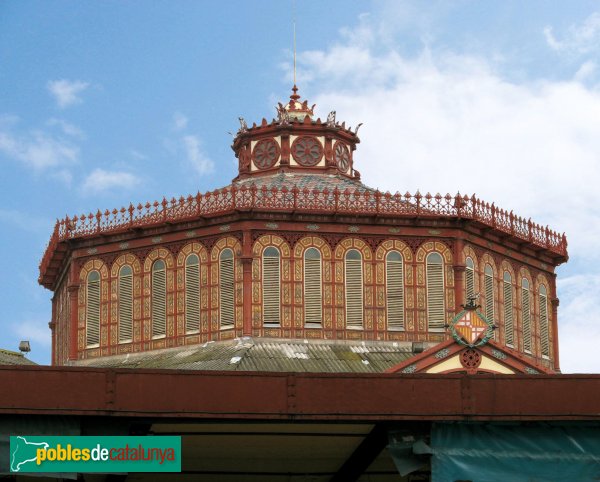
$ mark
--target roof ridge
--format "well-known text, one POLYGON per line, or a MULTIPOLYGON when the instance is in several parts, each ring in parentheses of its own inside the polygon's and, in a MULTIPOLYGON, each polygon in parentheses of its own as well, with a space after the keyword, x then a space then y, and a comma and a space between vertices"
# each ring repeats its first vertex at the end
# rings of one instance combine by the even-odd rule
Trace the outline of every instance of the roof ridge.
POLYGON ((10 350, 6 349, 0 348, 0 353, 22 357, 24 357, 24 354, 10 350))

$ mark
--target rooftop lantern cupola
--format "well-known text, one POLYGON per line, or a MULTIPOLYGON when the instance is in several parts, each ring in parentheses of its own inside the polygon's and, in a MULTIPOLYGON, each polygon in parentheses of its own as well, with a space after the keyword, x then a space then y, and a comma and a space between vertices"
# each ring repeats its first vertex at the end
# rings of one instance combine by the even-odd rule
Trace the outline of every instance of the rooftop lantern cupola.
POLYGON ((235 180, 278 172, 339 174, 351 179, 360 179, 360 174, 353 168, 353 153, 360 140, 357 135, 360 124, 353 130, 342 123, 336 122, 336 111, 330 112, 325 122, 318 118, 314 119, 314 104, 310 108, 306 100, 302 101, 295 84, 290 99, 286 104, 279 103, 276 109, 278 118, 269 122, 264 117, 260 125, 254 124, 249 128, 244 119, 240 117, 240 127, 234 139, 232 147, 239 162, 239 174, 235 180))

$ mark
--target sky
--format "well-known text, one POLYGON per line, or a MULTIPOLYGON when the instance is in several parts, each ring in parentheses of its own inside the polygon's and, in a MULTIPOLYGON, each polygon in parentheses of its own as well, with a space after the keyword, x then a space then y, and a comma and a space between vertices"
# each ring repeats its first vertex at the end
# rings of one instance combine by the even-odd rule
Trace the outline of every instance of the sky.
POLYGON ((596 1, 330 1, 312 0, 202 1, 56 1, 7 0, 0 2, 0 234, 2 276, 0 280, 0 347, 16 350, 19 340, 30 339, 32 361, 50 363, 51 292, 37 285, 38 266, 56 218, 210 190, 227 185, 236 174, 237 163, 230 146, 241 115, 250 123, 275 116, 275 104, 288 98, 293 78, 292 17, 297 19, 297 86, 323 119, 331 109, 351 126, 363 122, 355 163, 365 184, 386 191, 472 194, 567 235, 570 261, 558 268, 560 358, 562 371, 600 373, 600 249, 600 23, 600 4, 596 1))

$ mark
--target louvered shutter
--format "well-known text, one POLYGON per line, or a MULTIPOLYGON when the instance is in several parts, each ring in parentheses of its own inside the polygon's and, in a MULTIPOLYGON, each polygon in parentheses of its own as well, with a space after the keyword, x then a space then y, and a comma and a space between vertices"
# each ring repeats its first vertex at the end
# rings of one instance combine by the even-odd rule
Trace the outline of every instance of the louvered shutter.
POLYGON ((530 300, 529 288, 522 287, 522 309, 523 331, 523 342, 525 351, 531 351, 531 323, 530 300))
POLYGON ((322 275, 321 260, 320 256, 312 258, 305 255, 304 274, 304 294, 305 316, 305 323, 322 324, 322 275))
POLYGON ((200 271, 199 260, 196 255, 191 255, 186 259, 185 272, 185 316, 186 332, 190 333, 199 331, 200 323, 200 271))
POLYGON ((391 259, 389 254, 386 263, 386 297, 388 328, 397 329, 404 329, 404 296, 403 273, 403 263, 402 258, 398 259, 391 259))
POLYGON ((86 340, 87 346, 95 346, 99 344, 100 338, 100 321, 101 299, 101 286, 100 277, 98 272, 93 272, 88 275, 87 288, 86 322, 86 340))
POLYGON ((473 262, 471 258, 467 258, 466 263, 465 279, 466 297, 467 300, 473 297, 475 292, 475 282, 474 284, 475 277, 474 270, 474 266, 473 262))
POLYGON ((439 329, 444 327, 445 323, 444 281, 444 266, 441 256, 437 253, 431 253, 427 259, 427 301, 428 323, 429 328, 439 329))
POLYGON ((221 328, 229 328, 234 326, 234 258, 221 258, 219 267, 220 285, 220 322, 221 328))
POLYGON ((166 271, 164 267, 164 262, 160 261, 162 268, 157 268, 153 270, 152 277, 152 336, 155 337, 166 336, 166 271))
POLYGON ((503 283, 504 305, 504 323, 506 345, 514 345, 513 311, 513 296, 512 285, 511 280, 506 278, 506 273, 503 283))
POLYGON ((493 272, 491 267, 488 264, 485 269, 484 281, 485 297, 485 315, 489 322, 493 322, 495 313, 494 312, 494 287, 493 272))
POLYGON ((359 328, 363 328, 363 284, 362 257, 355 251, 353 252, 358 254, 358 259, 353 259, 346 255, 345 266, 345 285, 346 307, 346 323, 347 327, 359 328))
POLYGON ((263 292, 263 319, 265 324, 270 325, 280 325, 280 261, 279 252, 274 248, 267 248, 266 253, 268 249, 271 255, 263 254, 263 278, 262 282, 263 292))
POLYGON ((132 341, 133 307, 133 277, 131 269, 126 266, 121 269, 118 282, 118 305, 119 323, 118 328, 119 342, 127 342, 132 341))
POLYGON ((549 357, 550 353, 549 348, 549 330, 548 321, 547 300, 547 296, 544 294, 540 294, 539 301, 540 299, 540 326, 541 348, 541 355, 549 357))

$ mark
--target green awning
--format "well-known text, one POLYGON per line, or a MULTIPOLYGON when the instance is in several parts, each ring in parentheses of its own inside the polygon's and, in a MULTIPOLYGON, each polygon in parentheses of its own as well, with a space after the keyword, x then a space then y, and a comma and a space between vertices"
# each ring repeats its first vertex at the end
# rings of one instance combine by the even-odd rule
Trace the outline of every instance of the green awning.
POLYGON ((539 423, 525 424, 435 423, 432 428, 431 445, 433 454, 431 460, 432 482, 452 482, 457 481, 490 482, 504 481, 519 482, 562 482, 566 481, 591 482, 600 480, 600 427, 595 422, 559 425, 539 423))

